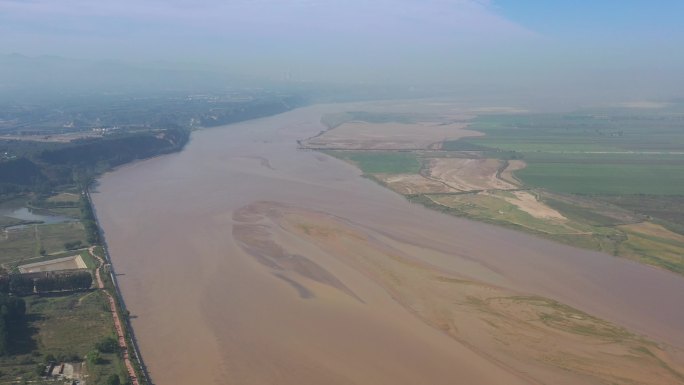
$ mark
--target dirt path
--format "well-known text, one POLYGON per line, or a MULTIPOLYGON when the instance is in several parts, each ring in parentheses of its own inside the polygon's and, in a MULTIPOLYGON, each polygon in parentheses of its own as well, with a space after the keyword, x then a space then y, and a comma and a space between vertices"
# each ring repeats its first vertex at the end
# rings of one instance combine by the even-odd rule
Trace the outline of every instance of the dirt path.
POLYGON ((101 270, 105 264, 103 259, 94 253, 94 247, 90 247, 88 250, 91 256, 99 261, 99 265, 96 271, 96 279, 98 288, 103 290, 108 299, 110 306, 110 310, 112 314, 116 331, 117 332, 119 345, 123 351, 123 356, 124 362, 133 385, 139 385, 139 380, 130 359, 129 350, 126 342, 121 320, 114 299, 110 293, 104 289, 104 284, 101 277, 101 270))

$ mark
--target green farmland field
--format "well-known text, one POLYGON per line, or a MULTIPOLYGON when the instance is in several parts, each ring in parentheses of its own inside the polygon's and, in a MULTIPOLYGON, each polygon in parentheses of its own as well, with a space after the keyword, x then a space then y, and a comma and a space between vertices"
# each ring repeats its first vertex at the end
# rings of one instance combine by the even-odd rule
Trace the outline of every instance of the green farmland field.
POLYGON ((330 151, 329 154, 355 164, 362 170, 364 174, 391 174, 418 173, 422 165, 414 153, 406 152, 369 152, 347 151, 330 151))
POLYGON ((653 165, 616 164, 540 163, 530 163, 526 168, 515 173, 525 184, 560 192, 581 194, 612 195, 647 194, 658 195, 684 195, 684 165, 653 165))
POLYGON ((480 150, 488 157, 497 157, 497 149, 502 156, 510 156, 511 151, 527 163, 527 167, 515 173, 526 185, 564 193, 603 195, 622 195, 645 194, 657 196, 684 195, 684 118, 681 111, 684 107, 675 105, 669 109, 648 111, 629 109, 602 109, 588 110, 567 114, 541 114, 489 115, 476 118, 469 128, 484 132, 486 136, 445 143, 443 150, 480 150))

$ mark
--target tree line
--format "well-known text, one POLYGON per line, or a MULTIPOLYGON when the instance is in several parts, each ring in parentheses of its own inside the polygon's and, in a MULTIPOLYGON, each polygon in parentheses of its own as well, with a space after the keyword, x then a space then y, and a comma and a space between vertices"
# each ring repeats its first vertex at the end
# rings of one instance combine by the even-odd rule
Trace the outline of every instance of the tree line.
POLYGON ((9 354, 11 350, 10 332, 16 329, 22 321, 24 322, 26 310, 26 306, 23 299, 5 294, 0 294, 0 356, 9 354))
POLYGON ((84 227, 86 232, 87 242, 93 245, 98 244, 100 240, 100 233, 92 207, 92 206, 88 198, 83 194, 80 199, 80 203, 81 221, 84 227))
POLYGON ((92 285, 92 275, 88 272, 78 272, 78 273, 59 275, 50 275, 43 277, 35 278, 31 278, 21 274, 14 274, 7 276, 0 276, 0 294, 5 294, 26 295, 34 293, 34 290, 39 293, 44 292, 89 289, 92 285))
POLYGON ((35 279, 35 287, 37 292, 63 291, 64 290, 74 290, 89 289, 92 284, 92 275, 86 271, 81 273, 78 273, 66 275, 51 276, 35 279))
MULTIPOLYGON (((168 128, 156 132, 128 133, 109 137, 75 141, 68 143, 38 143, 32 150, 13 159, 0 161, 0 195, 33 192, 41 194, 49 194, 54 187, 67 184, 83 185, 89 183, 96 176, 109 169, 138 159, 142 159, 179 150, 188 142, 190 134, 189 129, 177 128, 168 128)), ((39 202, 42 207, 73 207, 69 203, 55 202, 39 202)), ((12 153, 13 148, 22 145, 14 141, 0 141, 12 153)))

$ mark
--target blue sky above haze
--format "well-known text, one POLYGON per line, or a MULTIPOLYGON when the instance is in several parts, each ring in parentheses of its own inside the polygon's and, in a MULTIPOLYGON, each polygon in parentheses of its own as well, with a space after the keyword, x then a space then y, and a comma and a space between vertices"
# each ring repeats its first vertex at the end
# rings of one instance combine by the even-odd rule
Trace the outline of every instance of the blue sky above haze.
POLYGON ((549 86, 565 84, 576 88, 597 83, 614 88, 626 83, 671 94, 684 84, 681 68, 684 68, 684 1, 656 0, 372 0, 120 0, 107 2, 98 0, 0 0, 0 53, 44 54, 101 60, 113 59, 136 62, 164 61, 266 77, 276 77, 288 70, 303 80, 471 83, 486 82, 522 87, 543 84, 549 86))
POLYGON ((498 0, 494 2, 499 11, 511 20, 524 25, 543 34, 559 37, 570 37, 598 35, 617 37, 631 36, 645 39, 667 37, 667 34, 673 34, 673 38, 681 39, 684 34, 682 19, 684 15, 684 2, 676 0, 575 0, 546 1, 540 0, 498 0))

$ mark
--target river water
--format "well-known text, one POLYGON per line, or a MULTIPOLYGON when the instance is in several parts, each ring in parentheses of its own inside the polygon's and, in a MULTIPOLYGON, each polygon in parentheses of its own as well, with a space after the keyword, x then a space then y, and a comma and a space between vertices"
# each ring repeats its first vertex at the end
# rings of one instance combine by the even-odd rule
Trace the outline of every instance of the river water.
POLYGON ((191 141, 182 152, 131 164, 103 176, 93 198, 119 280, 145 360, 156 385, 189 383, 244 384, 380 384, 453 383, 455 377, 471 383, 525 383, 506 376, 505 370, 477 357, 455 341, 417 320, 368 282, 343 282, 353 290, 368 296, 365 305, 301 298, 281 279, 265 272, 233 240, 234 211, 258 201, 271 201, 329 213, 411 244, 440 250, 446 257, 430 257, 430 264, 513 290, 551 297, 664 342, 684 348, 684 306, 680 306, 684 280, 677 275, 615 257, 569 247, 497 227, 447 216, 410 203, 404 198, 362 177, 353 166, 319 153, 297 150, 296 140, 314 135, 321 130, 320 117, 324 111, 345 110, 344 106, 312 106, 271 117, 193 133, 191 141))

